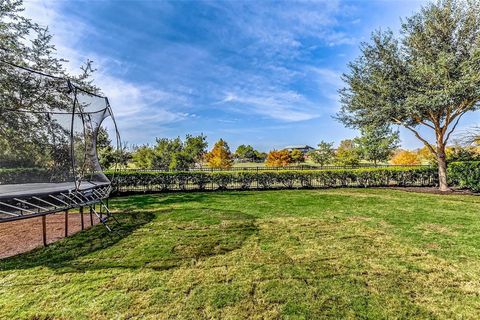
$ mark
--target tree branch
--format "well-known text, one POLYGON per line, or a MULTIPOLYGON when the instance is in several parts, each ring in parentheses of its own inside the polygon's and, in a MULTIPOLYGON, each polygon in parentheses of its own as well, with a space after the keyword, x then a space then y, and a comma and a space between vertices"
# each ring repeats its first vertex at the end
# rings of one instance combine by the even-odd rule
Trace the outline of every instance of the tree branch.
POLYGON ((450 137, 450 136, 453 132, 457 126, 459 122, 459 121, 463 115, 465 113, 463 113, 459 115, 452 128, 447 134, 446 138, 445 138, 444 142, 446 145, 448 141, 450 137))
POLYGON ((434 130, 435 130, 434 126, 433 126, 429 124, 424 121, 419 121, 419 123, 420 123, 434 130))
POLYGON ((412 132, 413 132, 416 137, 423 142, 426 147, 435 155, 437 155, 437 153, 436 151, 428 141, 422 137, 420 135, 416 130, 409 126, 397 119, 393 119, 394 122, 403 126, 412 132))
POLYGON ((417 131, 410 127, 406 125, 403 125, 404 127, 413 132, 418 139, 421 140, 434 155, 437 155, 437 153, 436 151, 428 141, 422 137, 420 135, 417 131))

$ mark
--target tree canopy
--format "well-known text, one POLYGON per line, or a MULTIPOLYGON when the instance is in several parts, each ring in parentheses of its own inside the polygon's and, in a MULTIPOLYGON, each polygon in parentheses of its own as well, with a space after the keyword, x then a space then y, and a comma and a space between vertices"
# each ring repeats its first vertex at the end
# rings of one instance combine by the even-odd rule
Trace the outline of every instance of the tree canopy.
POLYGON ((69 110, 73 105, 73 98, 68 94, 69 90, 64 79, 69 79, 81 87, 91 92, 98 92, 97 88, 91 83, 91 76, 94 71, 91 61, 87 61, 79 75, 69 75, 63 65, 65 60, 57 56, 55 48, 52 42, 52 36, 46 28, 26 18, 22 14, 23 9, 21 0, 2 0, 0 4, 0 149, 0 165, 12 167, 32 167, 36 166, 65 169, 65 161, 71 162, 69 150, 69 138, 59 121, 53 120, 43 113, 47 108, 54 107, 59 110, 69 110), (39 71, 60 78, 54 78, 39 76, 15 67, 14 65, 39 71), (37 113, 17 112, 11 112, 16 110, 33 111, 37 113))
POLYGON ((231 152, 227 142, 222 139, 216 142, 213 148, 210 152, 206 154, 206 159, 209 166, 213 168, 229 168, 233 165, 233 161, 231 152))
POLYGON ((339 146, 336 151, 336 156, 335 161, 338 165, 347 166, 357 166, 360 162, 360 154, 358 148, 355 144, 353 140, 347 139, 341 141, 339 146))
POLYGON ((315 163, 317 163, 323 166, 332 162, 335 156, 335 151, 333 147, 333 142, 329 143, 322 140, 318 145, 318 146, 317 150, 316 150, 309 152, 309 156, 311 160, 315 163))
POLYGON ((266 166, 269 167, 284 167, 289 165, 292 161, 290 154, 288 150, 273 150, 268 153, 266 161, 266 166))
POLYGON ((480 92, 480 1, 440 0, 426 5, 417 13, 402 22, 401 33, 398 37, 391 31, 374 31, 370 43, 363 43, 361 47, 361 55, 354 61, 349 64, 349 73, 342 75, 347 86, 340 91, 342 108, 337 117, 346 125, 358 128, 375 125, 396 124, 403 126, 412 132, 438 158, 440 188, 444 190, 448 188, 446 174, 445 147, 463 115, 479 108, 480 92), (435 141, 430 141, 418 131, 421 127, 432 130, 435 136, 435 141))

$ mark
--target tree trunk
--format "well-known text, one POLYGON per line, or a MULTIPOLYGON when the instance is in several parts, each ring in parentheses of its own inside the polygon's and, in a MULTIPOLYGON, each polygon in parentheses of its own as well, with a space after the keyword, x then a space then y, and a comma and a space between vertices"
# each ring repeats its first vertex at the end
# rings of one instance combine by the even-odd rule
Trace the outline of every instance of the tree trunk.
POLYGON ((448 187, 447 178, 447 167, 445 151, 445 145, 443 144, 438 144, 437 147, 437 158, 438 168, 439 190, 442 191, 448 191, 451 189, 448 187))

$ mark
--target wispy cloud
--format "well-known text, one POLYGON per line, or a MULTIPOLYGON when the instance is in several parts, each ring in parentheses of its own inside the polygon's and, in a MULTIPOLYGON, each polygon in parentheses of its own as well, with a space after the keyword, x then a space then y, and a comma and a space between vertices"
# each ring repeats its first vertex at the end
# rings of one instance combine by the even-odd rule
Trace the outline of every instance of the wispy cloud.
POLYGON ((304 96, 291 91, 281 92, 269 92, 262 91, 260 92, 250 92, 246 93, 238 92, 231 92, 226 94, 224 99, 218 102, 224 106, 232 106, 241 112, 248 114, 252 112, 263 116, 273 118, 279 120, 292 122, 309 120, 319 116, 314 113, 305 111, 305 105, 312 105, 304 96))
MULTIPOLYGON (((259 144, 286 143, 317 143, 320 139, 335 140, 342 127, 329 117, 338 107, 338 89, 343 86, 340 77, 349 57, 356 54, 357 41, 366 38, 372 30, 374 7, 391 8, 407 7, 405 2, 360 2, 341 0, 298 1, 158 1, 69 1, 31 0, 25 2, 27 15, 41 24, 49 26, 60 57, 71 60, 66 66, 70 73, 78 73, 80 65, 88 59, 94 60, 96 69, 95 82, 110 99, 124 139, 134 143, 153 142, 155 136, 176 136, 191 132, 206 132, 212 140, 221 137, 237 141, 249 135, 259 144)), ((384 10, 379 13, 376 21, 398 19, 397 13, 384 10)), ((253 143, 243 139, 241 143, 253 143)))
POLYGON ((56 47, 59 56, 68 60, 65 66, 70 74, 78 73, 82 64, 88 59, 93 60, 96 70, 94 82, 109 99, 114 109, 116 119, 122 129, 128 131, 137 130, 140 124, 152 123, 158 125, 180 121, 193 115, 188 113, 168 110, 172 106, 185 106, 189 104, 188 97, 156 88, 149 84, 139 84, 113 75, 112 69, 118 73, 119 68, 125 67, 122 62, 110 57, 100 56, 94 52, 82 50, 81 42, 96 33, 95 29, 78 19, 73 19, 62 14, 61 7, 62 2, 33 0, 25 4, 25 14, 34 21, 44 26, 48 26, 54 37, 53 41, 56 47))

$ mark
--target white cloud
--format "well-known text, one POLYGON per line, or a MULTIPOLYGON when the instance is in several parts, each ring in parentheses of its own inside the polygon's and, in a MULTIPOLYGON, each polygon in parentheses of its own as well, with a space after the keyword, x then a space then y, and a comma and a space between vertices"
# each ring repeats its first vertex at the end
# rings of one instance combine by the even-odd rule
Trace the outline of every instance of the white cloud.
POLYGON ((142 85, 112 75, 109 71, 122 65, 122 63, 107 57, 100 56, 93 52, 82 51, 81 42, 96 31, 81 21, 64 16, 61 12, 61 5, 66 3, 58 1, 49 1, 33 0, 25 3, 25 15, 29 18, 43 26, 48 26, 50 31, 54 36, 52 40, 56 47, 58 56, 68 60, 65 66, 70 75, 78 73, 80 66, 88 59, 93 60, 97 71, 94 77, 95 83, 109 99, 111 105, 114 111, 119 128, 128 130, 147 123, 164 124, 175 122, 192 116, 186 113, 170 111, 166 106, 176 105, 181 106, 188 105, 188 99, 184 96, 157 89, 149 85, 142 85))
POLYGON ((227 93, 224 99, 219 102, 225 106, 232 105, 243 112, 248 113, 252 112, 271 118, 284 121, 292 122, 308 120, 318 117, 318 114, 305 110, 306 105, 312 108, 311 102, 309 102, 301 95, 292 91, 280 92, 276 92, 272 91, 268 92, 263 91, 261 92, 254 92, 253 94, 243 93, 227 93))

